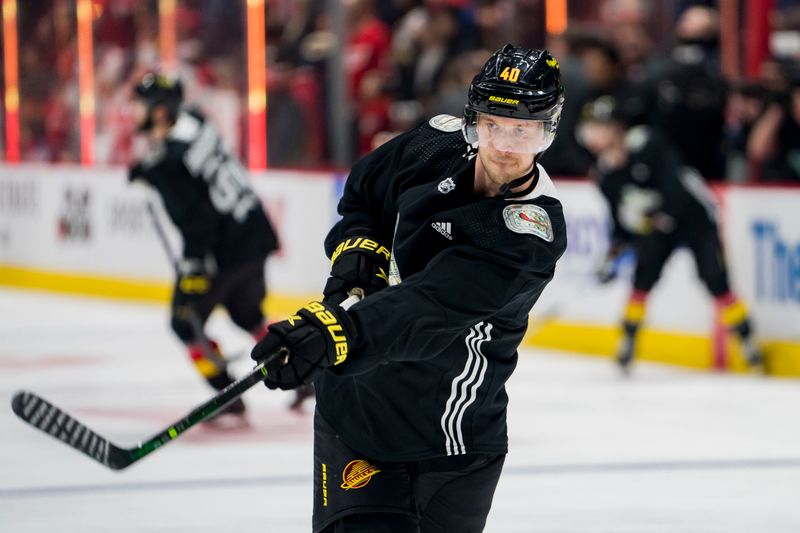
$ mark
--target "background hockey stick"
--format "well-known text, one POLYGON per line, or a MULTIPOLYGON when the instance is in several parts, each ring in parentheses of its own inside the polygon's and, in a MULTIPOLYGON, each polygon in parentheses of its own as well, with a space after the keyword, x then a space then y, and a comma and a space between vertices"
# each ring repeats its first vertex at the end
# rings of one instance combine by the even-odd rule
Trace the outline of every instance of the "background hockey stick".
MULTIPOLYGON (((212 416, 266 377, 267 373, 265 366, 276 358, 286 355, 283 350, 272 355, 239 380, 233 383, 177 421, 148 439, 131 448, 124 448, 110 442, 62 410, 30 391, 19 391, 12 397, 12 409, 16 415, 28 424, 50 435, 113 470, 122 470, 175 439, 188 429, 212 416)), ((340 305, 346 309, 362 299, 360 289, 354 289, 351 296, 340 305)))
MULTIPOLYGON (((187 306, 184 311, 186 315, 185 317, 189 323, 196 338, 199 342, 203 352, 204 357, 215 365, 218 370, 223 370, 229 362, 215 349, 214 349, 204 331, 202 322, 194 309, 187 306)), ((175 274, 177 280, 180 276, 179 267, 179 260, 172 250, 168 238, 157 213, 151 201, 146 201, 146 207, 149 215, 167 257, 173 267, 175 274)))

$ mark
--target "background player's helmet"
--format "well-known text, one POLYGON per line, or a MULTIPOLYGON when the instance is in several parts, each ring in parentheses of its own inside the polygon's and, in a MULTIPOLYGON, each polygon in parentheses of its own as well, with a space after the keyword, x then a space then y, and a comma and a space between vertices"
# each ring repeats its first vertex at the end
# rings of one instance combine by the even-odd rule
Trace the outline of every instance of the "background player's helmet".
POLYGON ((147 104, 148 110, 146 121, 140 125, 140 129, 147 130, 152 127, 152 112, 153 108, 159 105, 164 105, 172 121, 176 121, 183 99, 183 88, 181 82, 175 78, 151 72, 147 72, 133 90, 136 96, 147 104))
POLYGON ((597 154, 609 148, 610 139, 624 137, 629 127, 638 123, 636 114, 631 114, 619 100, 609 95, 604 95, 588 102, 582 107, 580 119, 575 130, 576 138, 580 144, 592 153, 597 154))
POLYGON ((647 119, 646 110, 642 108, 642 101, 637 98, 618 99, 610 95, 604 95, 585 103, 581 111, 580 121, 585 122, 616 123, 624 127, 630 127, 647 124, 647 119))
POLYGON ((478 117, 481 113, 538 122, 542 133, 529 149, 534 153, 541 153, 551 144, 555 136, 564 100, 564 89, 561 83, 559 64, 548 51, 519 47, 508 44, 494 53, 474 79, 469 88, 467 104, 464 111, 464 136, 468 143, 477 149, 482 141, 477 127, 478 117))
POLYGON ((606 123, 615 122, 624 126, 629 124, 631 119, 625 112, 623 108, 613 96, 605 95, 588 102, 582 107, 580 118, 580 122, 595 122, 606 123))

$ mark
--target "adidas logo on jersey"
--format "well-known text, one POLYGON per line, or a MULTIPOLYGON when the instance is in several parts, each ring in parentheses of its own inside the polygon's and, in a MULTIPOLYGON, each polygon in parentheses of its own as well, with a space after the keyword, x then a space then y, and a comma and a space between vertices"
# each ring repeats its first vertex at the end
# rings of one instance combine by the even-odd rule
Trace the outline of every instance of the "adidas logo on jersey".
POLYGON ((449 240, 453 239, 451 232, 451 222, 433 222, 430 226, 442 235, 449 240))

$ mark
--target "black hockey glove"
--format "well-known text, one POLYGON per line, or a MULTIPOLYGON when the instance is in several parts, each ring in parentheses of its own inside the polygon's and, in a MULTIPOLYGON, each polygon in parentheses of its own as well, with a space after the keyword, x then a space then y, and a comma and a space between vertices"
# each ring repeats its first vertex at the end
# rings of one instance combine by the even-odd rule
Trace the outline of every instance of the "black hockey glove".
POLYGON ((185 258, 177 264, 177 277, 174 298, 174 306, 180 312, 186 313, 186 308, 193 308, 199 300, 206 296, 211 288, 213 280, 210 273, 201 259, 185 258))
POLYGON ((311 384, 324 369, 345 362, 356 339, 355 326, 345 310, 338 306, 323 302, 310 302, 286 320, 270 325, 264 338, 256 344, 251 353, 251 358, 257 362, 268 361, 265 367, 267 371, 265 383, 269 389, 293 389, 303 384, 311 384), (270 358, 275 354, 279 355, 274 358, 270 358))
POLYGON ((616 263, 614 259, 606 258, 597 269, 595 275, 598 283, 603 284, 607 284, 616 279, 617 275, 616 263))
POLYGON ((363 289, 365 296, 382 289, 388 286, 388 278, 390 258, 390 251, 378 242, 367 237, 360 237, 354 236, 343 240, 337 247, 332 255, 331 269, 330 276, 324 289, 324 301, 337 305, 346 299, 350 290, 356 287, 363 289))
POLYGON ((625 243, 616 242, 612 244, 606 256, 596 270, 595 275, 598 283, 603 284, 609 283, 618 277, 618 261, 620 257, 627 249, 627 244, 625 243))

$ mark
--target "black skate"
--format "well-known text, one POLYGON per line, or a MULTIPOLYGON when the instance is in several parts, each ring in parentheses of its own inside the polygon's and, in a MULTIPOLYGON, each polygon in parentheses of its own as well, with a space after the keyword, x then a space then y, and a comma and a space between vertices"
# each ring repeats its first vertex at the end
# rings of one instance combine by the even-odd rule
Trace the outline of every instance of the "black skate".
MULTIPOLYGON (((203 423, 209 426, 224 429, 246 427, 248 424, 246 417, 246 406, 241 398, 237 398, 203 423)), ((235 381, 226 372, 207 379, 208 383, 215 389, 220 391, 235 381)))
POLYGON ((626 337, 622 342, 622 343, 616 354, 616 361, 622 371, 627 375, 630 373, 630 367, 634 357, 634 343, 632 338, 626 337))
POLYGON ((742 347, 744 356, 747 363, 750 368, 759 370, 763 372, 765 371, 763 354, 753 341, 748 339, 742 341, 742 347))
POLYGON ((238 429, 248 427, 249 423, 246 417, 246 406, 241 398, 238 398, 231 403, 202 423, 208 426, 217 429, 238 429))

